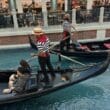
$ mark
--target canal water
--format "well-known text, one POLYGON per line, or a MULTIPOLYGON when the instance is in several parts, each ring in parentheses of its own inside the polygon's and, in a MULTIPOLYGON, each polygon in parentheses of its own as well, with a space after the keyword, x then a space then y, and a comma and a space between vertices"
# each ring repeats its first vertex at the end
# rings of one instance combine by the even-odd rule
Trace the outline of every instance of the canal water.
MULTIPOLYGON (((43 96, 39 98, 35 98, 21 102, 7 105, 3 106, 0 107, 0 110, 110 110, 110 70, 110 66, 102 75, 92 78, 77 84, 61 90, 57 91, 45 96, 43 96)), ((28 60, 32 58, 31 57, 30 54, 34 51, 27 48, 26 49, 0 50, 0 69, 4 69, 17 68, 19 64, 19 61, 22 59, 28 60)), ((67 67, 70 65, 75 66, 80 66, 77 64, 72 64, 74 63, 65 59, 62 59, 62 62, 59 62, 58 57, 57 55, 51 55, 51 59, 54 65, 56 65, 53 67, 57 67, 59 65, 66 68, 67 67)), ((82 61, 86 64, 94 63, 98 61, 100 61, 100 59, 92 59, 92 61, 90 60, 81 59, 80 61, 82 61)), ((35 67, 39 68, 38 65, 37 59, 34 59, 34 61, 30 62, 30 64, 34 69, 35 67)))

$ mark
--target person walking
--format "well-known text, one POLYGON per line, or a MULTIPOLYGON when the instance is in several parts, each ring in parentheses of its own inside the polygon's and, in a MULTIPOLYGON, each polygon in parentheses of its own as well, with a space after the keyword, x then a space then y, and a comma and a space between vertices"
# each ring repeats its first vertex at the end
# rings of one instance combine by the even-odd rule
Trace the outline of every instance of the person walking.
MULTIPOLYGON (((50 80, 49 81, 49 77, 46 71, 46 65, 50 71, 52 81, 54 81, 55 77, 54 69, 53 68, 50 60, 49 45, 50 42, 49 39, 45 34, 42 29, 43 28, 38 27, 36 28, 35 29, 34 27, 33 32, 36 38, 36 43, 38 50, 37 54, 38 58, 38 59, 40 66, 41 69, 44 76, 44 79, 43 79, 46 84, 49 84, 50 80)), ((34 54, 31 56, 35 56, 36 54, 34 54)))
POLYGON ((66 48, 68 52, 71 36, 71 28, 72 28, 76 31, 77 31, 73 25, 71 24, 70 19, 70 15, 69 14, 65 14, 64 16, 64 20, 62 25, 63 27, 63 36, 60 43, 60 49, 64 51, 64 47, 66 44, 66 48))

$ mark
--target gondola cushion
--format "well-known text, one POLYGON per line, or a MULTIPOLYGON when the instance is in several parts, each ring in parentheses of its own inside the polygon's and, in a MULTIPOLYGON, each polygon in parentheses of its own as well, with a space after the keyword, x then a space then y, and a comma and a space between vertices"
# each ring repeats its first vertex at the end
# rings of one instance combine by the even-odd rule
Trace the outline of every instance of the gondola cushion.
POLYGON ((87 48, 89 47, 85 45, 81 45, 80 47, 82 50, 86 50, 89 51, 91 49, 87 48))
POLYGON ((110 49, 110 43, 104 43, 104 46, 109 49, 110 49))

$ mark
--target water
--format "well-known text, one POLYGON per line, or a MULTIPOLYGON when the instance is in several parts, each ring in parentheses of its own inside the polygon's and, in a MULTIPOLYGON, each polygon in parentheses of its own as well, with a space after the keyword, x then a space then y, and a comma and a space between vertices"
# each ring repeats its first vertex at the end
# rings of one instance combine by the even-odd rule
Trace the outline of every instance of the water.
MULTIPOLYGON (((0 110, 110 110, 110 103, 109 105, 110 99, 110 67, 109 67, 104 74, 103 74, 99 76, 82 82, 73 86, 57 91, 45 96, 39 97, 41 98, 36 98, 21 102, 3 106, 0 107, 0 110)), ((8 50, 0 51, 0 69, 6 69, 13 68, 17 68, 21 59, 26 59, 26 60, 31 58, 30 53, 34 51, 33 50, 27 49, 18 49, 16 50, 8 50)), ((70 61, 62 60, 62 66, 68 67, 71 63, 70 61)), ((58 64, 58 57, 54 55, 52 55, 52 61, 54 64, 58 64)), ((36 64, 36 67, 38 64, 37 59, 35 59, 34 62, 30 62, 31 66, 32 66, 36 64)), ((90 63, 91 61, 89 60, 84 63, 90 63)), ((92 60, 93 64, 95 61, 94 59, 94 61, 92 60)), ((77 66, 75 63, 74 66, 77 66)))

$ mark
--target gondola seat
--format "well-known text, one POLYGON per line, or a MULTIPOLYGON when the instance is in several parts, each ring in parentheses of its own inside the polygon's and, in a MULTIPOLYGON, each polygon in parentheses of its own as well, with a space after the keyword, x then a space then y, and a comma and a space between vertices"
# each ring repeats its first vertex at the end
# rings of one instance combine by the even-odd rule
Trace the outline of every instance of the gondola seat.
POLYGON ((104 43, 104 46, 108 49, 110 49, 110 43, 104 43))
POLYGON ((75 47, 77 48, 73 48, 77 51, 89 51, 91 50, 87 47, 89 46, 83 45, 81 45, 79 46, 75 47))
POLYGON ((92 45, 91 48, 97 50, 100 48, 100 45, 92 45))
POLYGON ((81 50, 87 51, 91 51, 90 50, 87 45, 82 45, 80 46, 81 50))

